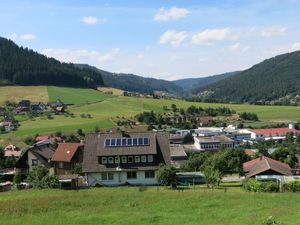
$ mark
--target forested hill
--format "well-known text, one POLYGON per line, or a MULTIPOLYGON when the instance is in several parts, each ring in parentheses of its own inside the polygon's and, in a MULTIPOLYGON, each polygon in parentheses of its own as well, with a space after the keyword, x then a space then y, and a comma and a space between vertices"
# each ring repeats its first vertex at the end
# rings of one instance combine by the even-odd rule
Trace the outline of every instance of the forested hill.
POLYGON ((252 103, 260 101, 272 101, 289 95, 293 96, 300 93, 300 51, 293 52, 281 55, 268 59, 260 63, 255 65, 249 69, 241 72, 238 74, 204 87, 194 90, 194 94, 197 94, 207 99, 217 99, 225 101, 244 102, 252 103))
POLYGON ((37 85, 52 85, 61 86, 84 87, 96 88, 98 86, 103 84, 103 82, 101 74, 93 70, 86 68, 80 69, 72 64, 62 63, 52 58, 48 58, 32 50, 18 46, 13 41, 0 37, 0 84, 37 85))
POLYGON ((90 68, 101 73, 105 86, 108 86, 121 89, 127 91, 143 93, 150 94, 156 91, 161 91, 166 92, 172 94, 176 96, 183 96, 186 92, 179 86, 170 81, 162 80, 163 79, 147 78, 131 74, 119 73, 113 73, 98 69, 98 68, 83 64, 79 64, 78 67, 83 68, 90 68))
POLYGON ((238 71, 234 72, 230 72, 222 74, 209 76, 205 77, 195 78, 191 78, 181 79, 173 81, 175 84, 187 90, 194 90, 192 89, 203 87, 218 81, 239 73, 238 71))

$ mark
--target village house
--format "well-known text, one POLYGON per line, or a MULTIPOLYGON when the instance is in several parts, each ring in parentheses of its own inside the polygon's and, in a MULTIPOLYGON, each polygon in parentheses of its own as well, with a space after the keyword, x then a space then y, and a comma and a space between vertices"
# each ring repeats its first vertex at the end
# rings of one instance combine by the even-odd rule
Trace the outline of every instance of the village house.
POLYGON ((25 174, 26 174, 32 170, 34 166, 39 164, 43 165, 48 169, 51 174, 53 174, 53 167, 51 161, 51 160, 56 148, 55 147, 54 142, 50 140, 46 140, 46 141, 39 142, 30 147, 25 150, 19 159, 16 164, 16 168, 20 173, 25 174))
POLYGON ((276 140, 283 140, 285 139, 287 134, 289 133, 293 133, 295 135, 300 133, 300 131, 295 129, 294 128, 292 124, 290 124, 288 128, 276 128, 258 129, 252 129, 248 131, 251 133, 251 139, 255 139, 255 140, 259 139, 263 140, 267 140, 271 139, 276 140))
POLYGON ((67 105, 63 103, 60 99, 57 99, 56 101, 48 103, 49 107, 50 105, 51 111, 52 113, 59 114, 64 113, 67 108, 67 105))
POLYGON ((186 162, 188 158, 183 145, 179 144, 170 144, 170 149, 171 165, 178 169, 182 167, 186 162))
POLYGON ((5 147, 4 150, 4 157, 16 157, 14 158, 19 159, 21 155, 22 151, 20 149, 13 145, 9 145, 5 147))
POLYGON ((123 136, 121 133, 99 134, 87 134, 85 142, 83 164, 83 171, 86 175, 87 181, 89 186, 102 185, 119 185, 123 184, 140 185, 154 185, 158 184, 156 177, 160 164, 170 165, 170 156, 169 137, 168 133, 164 133, 160 132, 156 133, 148 132, 150 133, 131 133, 123 136))
POLYGON ((71 174, 73 169, 77 165, 81 165, 81 164, 83 160, 83 151, 84 145, 81 143, 59 143, 57 148, 55 152, 52 157, 51 161, 53 165, 54 169, 54 173, 57 175, 62 175, 71 174))
POLYGON ((31 103, 30 100, 23 100, 19 102, 16 109, 16 113, 21 113, 30 111, 30 107, 31 103))
POLYGON ((246 178, 261 176, 265 176, 267 179, 268 175, 271 179, 272 176, 292 176, 292 171, 289 165, 273 159, 263 156, 261 156, 257 158, 247 162, 243 163, 243 169, 246 178))
POLYGON ((226 136, 224 135, 221 135, 217 136, 195 136, 194 139, 194 144, 197 150, 198 149, 200 151, 217 151, 222 149, 223 148, 234 148, 234 141, 226 136))

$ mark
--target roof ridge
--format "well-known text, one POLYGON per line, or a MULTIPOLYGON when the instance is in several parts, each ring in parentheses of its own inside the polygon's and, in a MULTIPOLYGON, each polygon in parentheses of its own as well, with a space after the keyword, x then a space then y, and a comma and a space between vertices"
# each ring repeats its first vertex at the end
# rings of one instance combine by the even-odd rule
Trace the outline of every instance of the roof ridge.
POLYGON ((270 165, 268 161, 268 157, 264 157, 264 159, 266 162, 269 169, 271 169, 270 165))

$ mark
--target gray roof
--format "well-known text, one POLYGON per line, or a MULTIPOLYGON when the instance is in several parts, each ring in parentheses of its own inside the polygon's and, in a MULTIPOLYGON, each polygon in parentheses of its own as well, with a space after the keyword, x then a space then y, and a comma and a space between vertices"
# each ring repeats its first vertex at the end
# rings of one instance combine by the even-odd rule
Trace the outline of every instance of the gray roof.
POLYGON ((160 163, 165 163, 166 165, 170 165, 170 155, 169 138, 168 133, 147 133, 131 133, 130 137, 150 137, 150 146, 122 147, 112 147, 108 149, 104 148, 104 143, 106 138, 117 138, 123 136, 120 134, 87 134, 85 138, 85 142, 83 162, 83 172, 93 172, 112 171, 116 171, 116 168, 110 165, 105 165, 99 164, 98 159, 99 156, 126 155, 154 154, 156 154, 161 159, 159 163, 142 164, 131 169, 129 165, 125 168, 122 167, 122 170, 153 170, 158 169, 160 163))
POLYGON ((187 153, 186 155, 185 150, 183 146, 184 145, 176 144, 170 144, 170 151, 171 157, 187 157, 187 153))
POLYGON ((203 136, 205 137, 200 136, 196 137, 199 141, 199 142, 204 143, 215 143, 230 142, 234 142, 233 140, 228 137, 224 135, 221 135, 217 136, 203 136))

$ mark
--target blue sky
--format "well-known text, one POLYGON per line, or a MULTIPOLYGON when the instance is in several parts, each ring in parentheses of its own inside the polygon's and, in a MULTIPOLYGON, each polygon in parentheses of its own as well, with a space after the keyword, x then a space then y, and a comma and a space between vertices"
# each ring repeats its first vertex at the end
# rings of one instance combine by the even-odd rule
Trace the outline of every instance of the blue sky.
POLYGON ((217 0, 155 1, 151 0, 147 1, 98 1, 94 0, 84 1, 67 0, 37 1, 0 1, 0 18, 1 36, 12 39, 18 44, 32 49, 46 55, 66 62, 87 63, 102 69, 114 72, 132 73, 144 76, 172 80, 180 78, 199 77, 244 69, 270 57, 283 53, 300 50, 300 1, 296 0, 259 0, 217 0))

